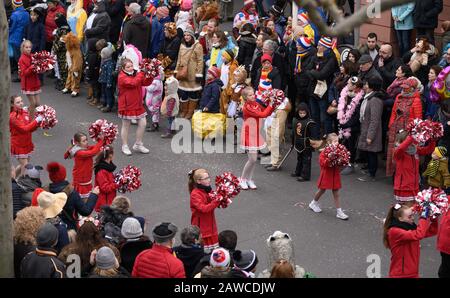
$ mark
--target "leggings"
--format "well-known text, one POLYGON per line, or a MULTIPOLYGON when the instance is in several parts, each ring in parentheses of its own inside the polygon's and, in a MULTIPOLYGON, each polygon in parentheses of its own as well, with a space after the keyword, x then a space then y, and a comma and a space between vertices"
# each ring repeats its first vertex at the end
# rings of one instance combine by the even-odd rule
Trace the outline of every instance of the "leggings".
POLYGON ((243 171, 241 178, 247 180, 252 180, 255 167, 257 160, 257 151, 250 151, 246 154, 248 155, 248 160, 245 165, 243 171))

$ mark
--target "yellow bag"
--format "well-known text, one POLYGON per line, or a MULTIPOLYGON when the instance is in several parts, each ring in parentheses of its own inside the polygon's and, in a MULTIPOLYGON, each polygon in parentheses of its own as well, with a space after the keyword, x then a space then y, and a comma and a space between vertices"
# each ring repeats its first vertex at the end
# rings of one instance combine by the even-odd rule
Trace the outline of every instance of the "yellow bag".
POLYGON ((219 136, 224 136, 226 129, 226 115, 219 113, 209 113, 198 111, 193 114, 192 119, 192 128, 195 136, 202 139, 207 138, 215 138, 219 136))

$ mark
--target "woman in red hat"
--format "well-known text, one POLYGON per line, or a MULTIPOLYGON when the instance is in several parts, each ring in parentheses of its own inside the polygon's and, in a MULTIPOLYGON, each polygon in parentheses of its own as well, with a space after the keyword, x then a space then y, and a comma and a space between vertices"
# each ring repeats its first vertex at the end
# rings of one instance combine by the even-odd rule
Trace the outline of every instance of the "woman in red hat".
POLYGON ((92 188, 93 157, 100 152, 101 148, 104 144, 103 139, 99 140, 94 146, 89 146, 86 134, 79 132, 74 135, 71 147, 67 150, 64 156, 65 159, 74 158, 74 166, 72 171, 73 183, 75 190, 77 190, 82 198, 88 198, 92 188))
POLYGON ((10 120, 9 123, 10 127, 11 143, 11 156, 16 157, 20 165, 16 170, 20 167, 22 175, 25 170, 25 165, 29 163, 31 155, 34 149, 34 145, 32 141, 32 132, 36 130, 39 126, 39 123, 43 120, 41 116, 38 116, 35 120, 31 120, 26 109, 25 111, 22 97, 15 95, 11 96, 10 120))

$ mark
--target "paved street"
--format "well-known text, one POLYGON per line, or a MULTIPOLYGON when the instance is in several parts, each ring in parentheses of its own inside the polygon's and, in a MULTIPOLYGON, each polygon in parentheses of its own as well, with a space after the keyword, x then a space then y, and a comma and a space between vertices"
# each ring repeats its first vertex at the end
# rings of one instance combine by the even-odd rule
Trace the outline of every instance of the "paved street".
MULTIPOLYGON (((343 177, 343 187, 341 194, 343 208, 351 218, 347 221, 342 221, 336 218, 331 193, 325 194, 322 201, 323 213, 315 214, 307 207, 316 189, 316 182, 318 175, 317 154, 313 155, 313 177, 311 182, 299 183, 289 176, 296 164, 295 154, 291 154, 282 171, 269 173, 259 165, 254 175, 259 190, 242 192, 227 209, 217 209, 216 214, 219 230, 230 229, 238 232, 238 249, 254 249, 259 257, 258 273, 267 267, 265 242, 269 235, 277 230, 289 233, 294 240, 296 260, 298 264, 320 277, 366 277, 366 257, 371 254, 381 255, 382 277, 387 275, 389 264, 389 251, 382 246, 382 219, 392 199, 392 187, 387 179, 367 184, 357 181, 357 174, 343 177)), ((120 168, 130 164, 140 167, 143 173, 143 186, 136 192, 129 194, 132 201, 134 213, 146 217, 148 225, 147 234, 152 226, 161 221, 171 221, 181 229, 190 223, 189 196, 187 186, 187 174, 190 169, 201 167, 208 169, 212 177, 225 171, 231 171, 239 176, 246 159, 245 154, 173 154, 170 148, 170 140, 160 138, 160 133, 145 133, 145 144, 151 151, 149 155, 135 154, 129 158, 120 153, 120 140, 114 143, 116 149, 115 164, 120 168)), ((90 123, 100 118, 105 118, 119 125, 119 120, 115 114, 101 114, 98 109, 88 106, 85 102, 85 89, 79 98, 73 98, 56 91, 51 81, 47 79, 41 95, 42 103, 52 106, 56 109, 59 121, 58 125, 50 131, 52 137, 44 137, 41 129, 34 133, 33 138, 36 147, 32 162, 45 166, 48 161, 55 160, 64 164, 68 169, 69 176, 74 162, 62 158, 74 133, 78 131, 86 132, 90 123)), ((435 248, 436 239, 432 238, 422 242, 421 267, 420 274, 425 277, 436 277, 441 258, 435 248)), ((20 85, 13 82, 11 93, 19 93, 20 85)), ((47 173, 42 174, 44 182, 48 182, 47 173)), ((129 144, 134 140, 134 125, 129 144)))

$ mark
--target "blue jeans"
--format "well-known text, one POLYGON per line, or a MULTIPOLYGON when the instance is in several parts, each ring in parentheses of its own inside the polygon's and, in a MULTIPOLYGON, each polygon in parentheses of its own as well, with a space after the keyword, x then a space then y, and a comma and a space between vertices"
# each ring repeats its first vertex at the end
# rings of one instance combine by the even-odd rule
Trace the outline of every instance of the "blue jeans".
POLYGON ((102 93, 102 102, 103 106, 108 106, 106 107, 112 108, 114 104, 113 90, 112 87, 108 88, 106 83, 102 83, 101 86, 102 90, 101 95, 102 93))
POLYGON ((327 118, 327 113, 326 113, 328 106, 328 101, 325 99, 319 99, 314 95, 309 98, 309 103, 311 114, 312 119, 318 124, 314 126, 312 133, 314 137, 319 137, 320 135, 321 126, 325 126, 325 125, 327 118))
POLYGON ((400 56, 402 57, 405 53, 411 49, 411 30, 396 30, 397 40, 399 44, 400 56))

